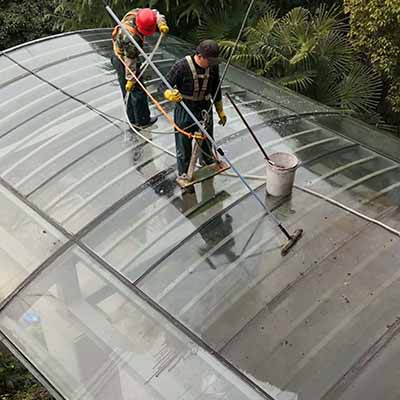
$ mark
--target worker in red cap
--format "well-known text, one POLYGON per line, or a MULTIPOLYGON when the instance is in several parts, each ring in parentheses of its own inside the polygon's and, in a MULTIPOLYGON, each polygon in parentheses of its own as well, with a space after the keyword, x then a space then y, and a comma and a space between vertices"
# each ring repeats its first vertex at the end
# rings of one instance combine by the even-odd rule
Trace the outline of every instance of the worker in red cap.
MULTIPOLYGON (((135 85, 135 80, 131 73, 120 60, 118 56, 122 58, 132 72, 139 76, 140 72, 139 51, 131 41, 124 31, 117 25, 114 29, 112 34, 114 54, 112 56, 111 61, 117 72, 122 93, 125 99, 127 92, 131 92, 127 102, 127 114, 130 121, 135 127, 145 127, 156 123, 157 117, 150 117, 150 112, 147 97, 139 85, 135 85)), ((156 10, 147 8, 138 8, 130 11, 123 17, 122 22, 128 31, 139 45, 143 48, 144 44, 144 37, 154 35, 157 28, 160 32, 165 34, 169 32, 165 17, 156 10)))

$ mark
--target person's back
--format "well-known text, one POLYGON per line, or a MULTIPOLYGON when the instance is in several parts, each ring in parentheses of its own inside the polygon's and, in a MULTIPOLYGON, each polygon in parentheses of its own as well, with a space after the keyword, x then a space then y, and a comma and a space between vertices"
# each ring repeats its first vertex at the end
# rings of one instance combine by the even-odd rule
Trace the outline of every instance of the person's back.
MULTIPOLYGON (((168 33, 169 30, 166 24, 165 16, 161 14, 156 10, 137 8, 127 12, 121 21, 140 46, 143 47, 145 36, 149 36, 154 35, 157 25, 161 33, 168 33)), ((112 36, 115 46, 113 50, 121 56, 132 58, 137 58, 139 55, 139 51, 131 41, 126 33, 118 26, 115 26, 112 36)))
POLYGON ((111 60, 117 72, 121 91, 126 103, 128 119, 135 127, 141 127, 148 126, 156 122, 157 118, 151 118, 146 95, 136 82, 135 75, 139 76, 140 67, 139 56, 140 52, 131 40, 129 36, 132 36, 139 46, 143 48, 145 36, 150 36, 155 33, 157 26, 161 33, 168 33, 169 29, 166 23, 165 17, 156 10, 152 10, 148 8, 137 8, 128 12, 121 21, 124 26, 129 33, 129 35, 119 26, 114 27, 112 35, 114 53, 111 60))

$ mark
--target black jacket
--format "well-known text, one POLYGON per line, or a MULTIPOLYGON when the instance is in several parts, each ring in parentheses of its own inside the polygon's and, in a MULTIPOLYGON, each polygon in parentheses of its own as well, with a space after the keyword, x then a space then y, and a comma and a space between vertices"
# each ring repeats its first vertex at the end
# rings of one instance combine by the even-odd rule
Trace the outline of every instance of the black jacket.
MULTIPOLYGON (((171 86, 179 90, 182 95, 192 96, 194 88, 193 81, 193 76, 189 66, 187 60, 184 58, 175 63, 171 68, 166 77, 171 86)), ((210 66, 210 75, 207 87, 207 93, 214 97, 220 81, 218 65, 210 66)), ((192 56, 193 62, 198 74, 204 74, 205 70, 199 66, 194 61, 194 56, 192 56)), ((162 82, 159 88, 159 91, 162 95, 168 87, 162 82)), ((220 89, 214 101, 218 101, 222 100, 221 90, 220 89)), ((202 87, 203 79, 199 77, 199 86, 202 87)))

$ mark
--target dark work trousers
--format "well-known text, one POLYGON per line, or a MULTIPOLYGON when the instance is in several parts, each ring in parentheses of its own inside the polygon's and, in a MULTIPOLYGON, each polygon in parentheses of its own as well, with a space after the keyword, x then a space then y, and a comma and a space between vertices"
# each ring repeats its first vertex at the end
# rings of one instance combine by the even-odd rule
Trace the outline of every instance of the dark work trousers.
MULTIPOLYGON (((134 89, 132 90, 128 100, 127 109, 127 114, 130 121, 133 125, 139 126, 148 124, 150 120, 150 113, 147 96, 143 90, 141 89, 139 85, 135 85, 134 89)), ((111 61, 118 75, 118 79, 122 94, 125 100, 126 95, 125 84, 126 86, 125 72, 125 68, 121 61, 113 54, 111 58, 111 61)))
MULTIPOLYGON (((192 151, 192 138, 176 131, 175 132, 175 138, 178 174, 180 175, 187 173, 190 162, 192 151)), ((175 105, 174 118, 175 124, 180 128, 190 133, 200 132, 200 130, 180 104, 175 105)), ((208 139, 204 139, 201 144, 200 163, 206 164, 210 164, 215 161, 212 154, 212 145, 208 139)), ((186 104, 200 122, 203 120, 202 109, 207 111, 210 107, 210 102, 191 102, 187 101, 186 104)), ((213 116, 211 111, 209 116, 209 120, 206 125, 206 129, 210 136, 213 137, 213 116)))

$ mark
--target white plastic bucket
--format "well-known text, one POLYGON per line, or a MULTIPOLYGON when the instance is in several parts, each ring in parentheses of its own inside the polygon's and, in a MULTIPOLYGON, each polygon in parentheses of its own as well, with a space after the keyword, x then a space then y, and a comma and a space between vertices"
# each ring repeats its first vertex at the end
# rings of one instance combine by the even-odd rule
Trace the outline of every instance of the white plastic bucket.
POLYGON ((270 159, 272 162, 267 161, 266 172, 266 187, 267 193, 273 196, 288 196, 292 191, 294 180, 296 170, 298 166, 298 160, 296 156, 292 154, 281 152, 270 154, 270 159))

